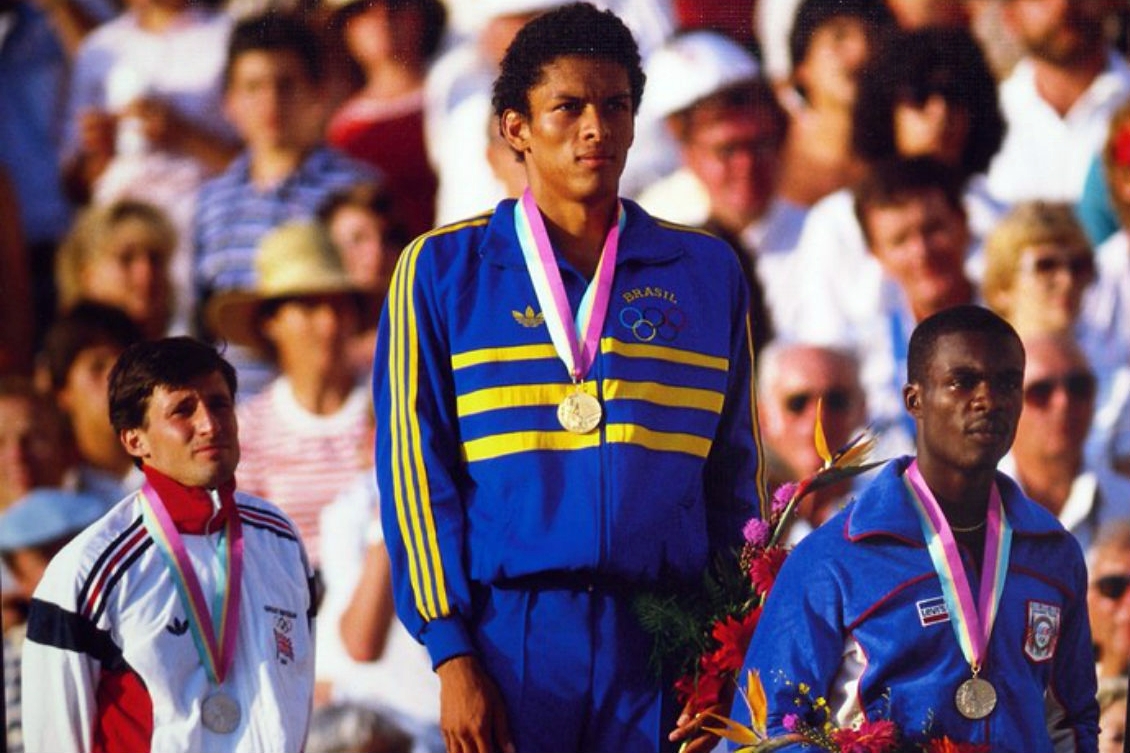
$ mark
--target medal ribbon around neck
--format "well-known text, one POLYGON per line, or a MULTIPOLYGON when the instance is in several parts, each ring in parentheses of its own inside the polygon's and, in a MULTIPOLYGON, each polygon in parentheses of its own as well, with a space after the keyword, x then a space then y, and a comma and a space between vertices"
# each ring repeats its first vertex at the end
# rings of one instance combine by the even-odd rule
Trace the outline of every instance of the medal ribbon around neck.
POLYGON ((242 532, 237 510, 227 516, 226 530, 221 532, 220 569, 223 574, 221 584, 214 595, 213 607, 210 611, 182 538, 159 495, 148 482, 141 493, 144 523, 163 556, 186 613, 198 652, 212 682, 217 686, 222 683, 232 663, 238 630, 243 548, 242 532), (216 635, 221 637, 222 643, 217 642, 216 635))
POLYGON ((1003 511, 1003 504, 996 484, 992 484, 987 515, 987 528, 978 602, 974 603, 972 592, 954 536, 939 504, 925 482, 915 459, 905 472, 905 480, 915 502, 933 564, 941 582, 944 600, 951 616, 951 622, 963 653, 976 676, 982 667, 1006 579, 1011 547, 1012 529, 1003 511))
POLYGON ((565 364, 575 384, 579 384, 592 366, 607 313, 618 250, 619 238, 625 223, 625 212, 619 204, 617 221, 608 232, 594 278, 587 288, 575 317, 572 313, 560 272, 543 218, 528 187, 515 207, 515 224, 518 240, 552 341, 559 356, 565 364), (573 326, 565 325, 571 321, 573 326))

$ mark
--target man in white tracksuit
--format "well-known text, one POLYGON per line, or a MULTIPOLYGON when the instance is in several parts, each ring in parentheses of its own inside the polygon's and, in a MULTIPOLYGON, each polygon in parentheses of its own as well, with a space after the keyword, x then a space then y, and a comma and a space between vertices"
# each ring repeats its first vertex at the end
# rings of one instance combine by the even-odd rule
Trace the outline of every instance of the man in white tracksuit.
POLYGON ((72 541, 52 561, 32 600, 23 663, 24 737, 27 751, 299 751, 304 745, 311 708, 314 664, 312 574, 294 525, 271 503, 234 492, 240 445, 234 409, 235 371, 213 348, 189 337, 136 344, 123 353, 110 376, 110 414, 123 444, 145 473, 146 483, 72 541))

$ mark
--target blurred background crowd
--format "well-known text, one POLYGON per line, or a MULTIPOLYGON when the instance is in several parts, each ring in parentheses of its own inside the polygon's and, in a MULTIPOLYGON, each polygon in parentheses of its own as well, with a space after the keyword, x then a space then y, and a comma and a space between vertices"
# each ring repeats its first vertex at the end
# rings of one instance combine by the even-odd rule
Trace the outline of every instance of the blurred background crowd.
MULTIPOLYGON (((2 557, 7 750, 20 751, 18 661, 24 606, 49 557, 74 533, 141 482, 108 422, 105 380, 119 352, 138 339, 188 333, 221 344, 240 374, 241 489, 276 501, 295 520, 324 581, 318 652, 319 699, 308 750, 439 751, 437 684, 424 654, 393 618, 372 467, 373 418, 368 386, 379 309, 400 250, 430 228, 483 212, 524 190, 524 171, 497 133, 489 98, 497 64, 517 29, 558 0, 0 0, 0 553, 2 557)), ((1106 745, 1121 747, 1130 628, 1130 3, 1109 0, 595 0, 622 17, 639 40, 648 80, 620 192, 658 217, 711 230, 731 242, 751 283, 759 352, 758 406, 772 484, 797 479, 820 466, 811 438, 818 404, 832 446, 870 424, 881 436, 881 458, 914 449, 901 400, 907 342, 916 322, 951 304, 978 303, 999 312, 1020 331, 1028 352, 1022 420, 1004 469, 1073 532, 1090 558, 1093 620, 1106 745)), ((791 534, 794 541, 825 520, 852 492, 833 487, 808 500, 791 534)))

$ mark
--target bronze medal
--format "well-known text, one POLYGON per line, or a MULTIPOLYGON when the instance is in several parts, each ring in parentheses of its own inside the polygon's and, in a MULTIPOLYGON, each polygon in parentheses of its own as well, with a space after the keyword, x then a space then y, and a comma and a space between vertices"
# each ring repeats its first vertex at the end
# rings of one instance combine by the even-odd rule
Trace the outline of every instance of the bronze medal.
POLYGON ((990 682, 975 676, 961 683, 955 694, 955 703, 958 710, 965 718, 972 720, 980 720, 990 715, 997 704, 997 693, 990 682))
POLYGON ((201 717, 204 727, 213 732, 221 734, 229 734, 238 728, 241 717, 241 710, 237 701, 224 693, 216 692, 205 698, 201 707, 201 717))
POLYGON ((585 434, 591 432, 599 425, 603 412, 600 402, 594 397, 582 391, 578 390, 569 394, 558 406, 557 415, 560 423, 567 431, 578 434, 585 434))

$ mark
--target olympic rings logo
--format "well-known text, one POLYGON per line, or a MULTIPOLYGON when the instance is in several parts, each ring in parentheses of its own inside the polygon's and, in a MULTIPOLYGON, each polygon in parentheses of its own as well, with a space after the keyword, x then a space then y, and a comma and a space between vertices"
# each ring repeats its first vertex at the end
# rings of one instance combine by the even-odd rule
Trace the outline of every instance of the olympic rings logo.
POLYGON ((687 323, 687 315, 680 309, 674 306, 662 311, 659 307, 641 307, 629 306, 621 310, 619 317, 621 324, 629 329, 639 342, 650 342, 656 339, 666 342, 672 342, 679 332, 684 329, 687 323))

